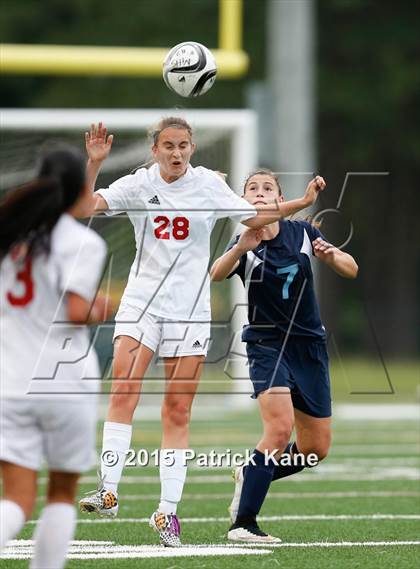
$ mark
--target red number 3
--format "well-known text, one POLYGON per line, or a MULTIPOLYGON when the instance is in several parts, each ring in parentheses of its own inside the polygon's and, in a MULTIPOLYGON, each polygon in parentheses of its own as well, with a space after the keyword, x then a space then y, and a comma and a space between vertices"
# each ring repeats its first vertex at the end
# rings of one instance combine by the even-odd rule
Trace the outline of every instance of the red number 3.
MULTIPOLYGON (((174 238, 178 240, 182 240, 186 239, 189 235, 189 220, 184 217, 177 217, 173 219, 172 226, 172 234, 174 238)), ((165 216, 157 216, 154 220, 155 223, 159 223, 162 224, 155 228, 154 233, 157 239, 170 239, 170 232, 165 230, 170 226, 170 219, 165 216)))
POLYGON ((10 292, 7 293, 7 299, 11 305, 16 306, 22 307, 27 305, 33 300, 34 296, 34 283, 32 277, 32 258, 27 258, 22 269, 18 272, 16 276, 16 280, 24 285, 24 290, 22 296, 17 296, 10 292))

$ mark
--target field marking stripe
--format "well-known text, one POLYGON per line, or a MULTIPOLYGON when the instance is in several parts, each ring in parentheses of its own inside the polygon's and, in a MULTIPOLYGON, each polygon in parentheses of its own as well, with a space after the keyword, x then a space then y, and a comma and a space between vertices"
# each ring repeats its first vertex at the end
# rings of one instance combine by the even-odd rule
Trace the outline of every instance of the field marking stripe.
MULTIPOLYGON (((420 541, 416 541, 378 541, 356 542, 320 542, 288 543, 284 543, 264 544, 264 546, 272 548, 284 548, 291 547, 289 548, 324 547, 366 547, 399 546, 407 546, 420 545, 420 541)), ((252 544, 253 547, 257 547, 261 544, 254 543, 256 544, 252 544)))
MULTIPOLYGON (((380 514, 350 515, 344 514, 342 515, 293 515, 271 516, 260 516, 258 520, 267 522, 274 521, 329 521, 333 520, 337 521, 352 520, 420 520, 420 514, 380 514)), ((82 524, 111 523, 149 523, 149 518, 93 518, 91 519, 79 519, 78 523, 82 524)), ((224 523, 229 521, 229 517, 186 517, 181 520, 184 523, 197 523, 222 522, 224 523)), ((27 524, 36 524, 37 520, 29 520, 27 524)))
MULTIPOLYGON (((347 492, 269 492, 268 497, 274 499, 318 499, 355 498, 375 497, 384 498, 407 497, 420 497, 420 492, 412 491, 371 491, 361 492, 353 491, 347 492)), ((225 499, 231 499, 233 493, 183 493, 183 499, 186 500, 225 499)), ((120 502, 131 501, 151 501, 160 499, 160 494, 150 494, 146 495, 142 494, 119 494, 120 502)), ((44 495, 37 498, 40 501, 45 499, 44 495)))
MULTIPOLYGON (((110 547, 96 548, 89 546, 87 541, 85 546, 70 546, 67 556, 68 559, 106 559, 139 558, 158 558, 223 556, 254 555, 263 555, 272 553, 272 550, 264 548, 253 548, 251 544, 242 545, 238 544, 240 547, 232 547, 228 544, 203 545, 193 546, 183 546, 179 548, 166 548, 162 546, 146 545, 139 546, 129 545, 115 545, 110 547)), ((24 546, 22 547, 18 546, 7 547, 0 555, 0 559, 27 559, 32 557, 33 547, 24 546)))
MULTIPOLYGON (((390 473, 384 472, 380 472, 373 474, 347 474, 343 472, 339 474, 324 473, 315 474, 315 470, 309 474, 303 472, 298 476, 289 477, 288 481, 296 483, 311 483, 321 481, 375 481, 404 480, 420 480, 420 475, 418 469, 412 470, 399 469, 390 473)), ((189 476, 186 480, 186 484, 201 484, 210 483, 214 484, 227 483, 232 483, 232 477, 227 474, 223 475, 210 475, 206 474, 201 476, 189 476)), ((160 484, 159 476, 147 476, 131 476, 123 477, 121 484, 160 484)), ((92 476, 82 478, 81 484, 97 484, 97 478, 92 476)), ((40 483, 47 483, 47 478, 39 478, 40 483)))
MULTIPOLYGON (((105 547, 101 549, 90 546, 89 542, 82 546, 80 541, 75 547, 71 545, 67 557, 69 559, 103 559, 130 558, 191 557, 254 555, 260 555, 273 553, 273 548, 326 548, 349 547, 366 547, 415 546, 420 545, 420 541, 375 541, 355 542, 351 541, 331 542, 291 542, 271 544, 256 543, 218 544, 207 544, 187 546, 169 550, 161 546, 145 545, 140 546, 126 545, 116 545, 109 547, 108 542, 104 542, 105 547)), ((19 540, 16 544, 6 547, 0 555, 0 559, 27 559, 32 557, 33 547, 25 544, 19 546, 19 540)))

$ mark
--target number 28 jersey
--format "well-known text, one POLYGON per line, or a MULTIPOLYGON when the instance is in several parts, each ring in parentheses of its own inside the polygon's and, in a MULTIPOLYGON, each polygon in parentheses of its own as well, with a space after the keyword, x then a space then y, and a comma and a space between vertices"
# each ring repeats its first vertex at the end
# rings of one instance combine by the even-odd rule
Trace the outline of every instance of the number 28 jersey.
POLYGON ((122 298, 122 302, 161 317, 181 321, 207 321, 211 318, 210 307, 210 282, 208 272, 210 249, 210 235, 217 219, 229 217, 241 221, 254 217, 257 213, 255 208, 233 192, 220 176, 206 168, 189 166, 185 175, 171 183, 166 183, 160 175, 158 163, 149 168, 138 169, 135 174, 122 177, 105 189, 97 190, 108 204, 107 216, 126 212, 134 228, 136 244, 136 255, 130 271, 127 285, 122 298))
POLYGON ((321 321, 318 304, 315 295, 312 269, 310 259, 313 253, 312 242, 319 237, 324 238, 319 230, 306 221, 296 221, 282 220, 280 224, 280 231, 274 239, 261 242, 259 246, 241 257, 238 267, 228 277, 238 274, 243 282, 247 291, 249 324, 243 328, 242 340, 246 342, 281 340, 286 334, 296 338, 324 341, 326 336, 324 327, 321 321))

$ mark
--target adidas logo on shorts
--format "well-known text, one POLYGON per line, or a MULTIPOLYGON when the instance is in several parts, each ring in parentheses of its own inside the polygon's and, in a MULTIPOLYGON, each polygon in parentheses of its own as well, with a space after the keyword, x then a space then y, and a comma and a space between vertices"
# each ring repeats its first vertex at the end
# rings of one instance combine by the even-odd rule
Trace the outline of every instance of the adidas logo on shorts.
POLYGON ((196 340, 193 345, 192 347, 195 348, 202 348, 202 347, 201 343, 197 340, 196 340))
POLYGON ((149 198, 148 203, 156 205, 160 205, 160 203, 159 199, 157 195, 153 196, 150 200, 149 198))

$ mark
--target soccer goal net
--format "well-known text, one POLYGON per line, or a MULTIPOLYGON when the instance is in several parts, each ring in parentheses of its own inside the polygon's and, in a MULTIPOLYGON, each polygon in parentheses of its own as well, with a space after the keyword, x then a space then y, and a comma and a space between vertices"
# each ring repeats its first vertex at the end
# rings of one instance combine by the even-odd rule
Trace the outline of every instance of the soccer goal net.
MULTIPOLYGON (((84 149, 84 133, 92 123, 102 121, 115 136, 112 152, 102 168, 97 187, 104 187, 151 159, 150 142, 147 136, 148 129, 165 116, 175 115, 184 117, 192 126, 197 148, 192 160, 192 165, 201 165, 226 173, 229 185, 239 194, 247 175, 257 164, 257 128, 255 112, 247 110, 186 110, 160 109, 146 110, 64 109, 2 109, 1 114, 1 131, 0 154, 1 164, 0 191, 4 192, 30 179, 36 171, 37 158, 42 150, 59 142, 66 142, 84 149)), ((212 343, 203 372, 198 399, 195 404, 196 409, 229 408, 241 408, 246 406, 251 391, 243 346, 240 341, 240 333, 246 312, 243 289, 238 279, 212 285, 212 343)), ((107 283, 117 305, 122 294, 135 253, 135 245, 132 227, 126 216, 107 217, 101 216, 93 220, 92 227, 106 239, 112 261, 112 274, 107 283)), ((150 405, 154 406, 159 393, 163 392, 163 364, 157 357, 148 373, 142 391, 144 397, 150 397, 150 405)), ((95 343, 103 369, 105 391, 109 391, 106 385, 112 358, 112 327, 107 327, 98 335, 95 343)), ((220 221, 212 233, 211 261, 221 254, 237 228, 234 224, 220 221)))

